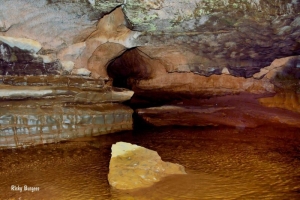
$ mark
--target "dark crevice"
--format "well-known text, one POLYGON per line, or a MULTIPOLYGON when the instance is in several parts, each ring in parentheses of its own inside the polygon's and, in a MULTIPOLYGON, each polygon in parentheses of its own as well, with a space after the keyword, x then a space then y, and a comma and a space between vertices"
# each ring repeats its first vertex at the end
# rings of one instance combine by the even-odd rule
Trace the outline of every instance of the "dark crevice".
POLYGON ((110 61, 107 68, 107 72, 109 76, 109 77, 113 79, 113 86, 131 89, 131 85, 127 83, 129 78, 137 80, 145 79, 149 78, 150 74, 149 64, 147 59, 152 59, 148 56, 140 53, 140 50, 136 47, 132 47, 134 48, 127 49, 124 53, 110 61))
POLYGON ((134 30, 134 26, 133 25, 125 13, 123 9, 123 8, 122 6, 122 11, 124 15, 124 17, 126 24, 125 25, 128 29, 133 30, 134 30))
POLYGON ((130 89, 128 86, 127 82, 128 74, 124 73, 122 73, 118 74, 117 71, 119 70, 114 70, 114 65, 117 60, 118 62, 118 59, 122 59, 121 58, 126 52, 130 52, 131 49, 135 49, 133 48, 132 48, 125 51, 120 55, 114 58, 110 61, 109 61, 107 69, 107 74, 108 72, 109 77, 113 79, 112 85, 115 87, 127 88, 130 89))

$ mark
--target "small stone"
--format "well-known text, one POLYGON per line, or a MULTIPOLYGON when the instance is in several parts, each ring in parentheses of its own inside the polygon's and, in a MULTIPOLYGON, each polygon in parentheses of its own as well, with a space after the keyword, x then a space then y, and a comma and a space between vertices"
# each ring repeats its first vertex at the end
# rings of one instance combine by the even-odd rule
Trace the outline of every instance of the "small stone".
POLYGON ((72 70, 72 74, 82 76, 90 76, 91 75, 91 71, 87 70, 89 69, 83 68, 79 68, 81 69, 76 69, 72 70))
POLYGON ((56 61, 56 59, 55 55, 51 54, 46 54, 48 55, 39 55, 39 57, 43 59, 43 63, 51 63, 56 61))
POLYGON ((71 71, 73 70, 74 66, 74 62, 70 61, 60 61, 61 64, 64 71, 72 72, 71 71))
POLYGON ((230 73, 228 69, 229 68, 224 67, 222 71, 222 74, 225 74, 230 75, 230 73))
POLYGON ((113 187, 117 189, 122 189, 122 190, 139 188, 148 187, 159 181, 162 178, 168 175, 175 174, 186 174, 184 167, 180 165, 167 162, 163 162, 157 152, 147 149, 143 147, 128 143, 124 142, 118 142, 112 146, 112 154, 110 162, 108 178, 109 184, 113 187))

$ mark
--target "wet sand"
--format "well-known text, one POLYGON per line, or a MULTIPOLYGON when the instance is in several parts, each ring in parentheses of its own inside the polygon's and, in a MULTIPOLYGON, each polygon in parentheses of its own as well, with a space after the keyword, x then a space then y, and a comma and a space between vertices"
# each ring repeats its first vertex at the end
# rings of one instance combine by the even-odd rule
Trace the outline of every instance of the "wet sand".
POLYGON ((8 149, 0 151, 0 199, 127 199, 175 199, 264 199, 300 199, 300 129, 293 128, 269 126, 252 129, 246 129, 223 127, 174 127, 148 128, 89 138, 78 139, 70 142, 42 145, 20 149, 8 149), (118 141, 130 142, 157 151, 164 161, 178 163, 186 167, 187 175, 176 175, 168 177, 150 188, 128 191, 118 191, 113 189, 108 185, 107 178, 111 145, 118 141), (13 185, 15 189, 22 188, 23 192, 11 190, 13 185), (29 188, 36 191, 24 191, 25 185, 29 188))

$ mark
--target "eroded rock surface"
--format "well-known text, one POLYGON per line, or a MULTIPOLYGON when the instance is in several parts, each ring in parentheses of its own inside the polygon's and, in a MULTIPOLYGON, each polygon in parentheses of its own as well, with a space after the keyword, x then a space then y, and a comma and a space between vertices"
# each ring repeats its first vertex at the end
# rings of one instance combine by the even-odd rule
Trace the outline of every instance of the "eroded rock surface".
POLYGON ((268 107, 274 107, 281 108, 289 110, 300 113, 300 94, 294 92, 290 92, 282 93, 284 92, 280 93, 279 93, 272 97, 264 98, 260 99, 260 103, 268 107))
POLYGON ((108 181, 111 186, 117 189, 132 189, 148 187, 159 181, 163 177, 173 174, 186 174, 183 166, 167 162, 163 162, 157 152, 146 148, 128 143, 122 142, 118 142, 112 146, 112 154, 109 167, 108 181))
POLYGON ((4 84, 14 85, 16 91, 7 90, 7 86, 1 86, 2 99, 54 98, 64 102, 83 104, 125 100, 133 93, 123 90, 122 94, 107 85, 107 80, 112 77, 114 86, 129 88, 149 100, 164 97, 152 95, 153 93, 179 95, 209 97, 246 92, 253 94, 263 94, 276 93, 278 89, 291 91, 298 95, 299 88, 300 20, 300 0, 271 1, 249 0, 216 1, 200 0, 132 0, 128 1, 114 0, 110 1, 100 0, 41 0, 37 2, 32 0, 14 0, 10 1, 0 0, 0 72, 4 84), (84 81, 72 78, 73 76, 84 77, 84 81))
POLYGON ((39 42, 42 47, 41 56, 46 56, 45 61, 51 56, 63 62, 70 61, 74 62, 76 68, 88 68, 94 77, 102 76, 107 77, 105 70, 109 64, 127 50, 136 47, 147 55, 150 59, 159 60, 165 70, 169 73, 180 73, 185 72, 208 76, 225 72, 234 76, 251 77, 261 69, 270 65, 272 61, 278 58, 296 55, 300 54, 299 41, 300 2, 296 0, 278 1, 274 2, 268 1, 246 0, 220 1, 192 0, 194 1, 176 0, 152 1, 142 0, 121 1, 117 0, 109 1, 99 0, 91 1, 87 0, 75 1, 50 1, 42 0, 37 3, 31 0, 14 0, 9 2, 2 0, 0 21, 1 29, 0 36, 29 39, 39 42), (22 12, 18 11, 18 7, 22 7, 22 12))
POLYGON ((284 104, 284 101, 289 101, 285 99, 282 100, 276 97, 272 98, 268 97, 263 98, 258 101, 257 99, 264 96, 244 94, 241 95, 229 95, 220 97, 216 97, 208 99, 201 99, 185 100, 181 101, 176 104, 142 109, 137 109, 137 114, 145 121, 150 124, 157 126, 177 125, 188 126, 216 126, 223 125, 235 127, 239 129, 248 128, 246 127, 253 128, 267 124, 278 124, 291 126, 300 128, 300 114, 289 110, 297 111, 299 104, 295 102, 295 97, 289 99, 294 104, 288 105, 284 104), (280 107, 278 108, 268 108, 261 105, 259 101, 270 107, 280 107), (287 108, 290 110, 281 109, 279 108, 287 108))
POLYGON ((168 72, 191 72, 207 76, 213 74, 220 74, 225 67, 234 76, 250 77, 264 67, 269 66, 272 61, 276 58, 299 54, 299 11, 300 7, 298 1, 280 1, 276 2, 247 0, 248 1, 207 1, 203 0, 183 1, 172 0, 158 1, 148 1, 139 0, 135 1, 127 1, 123 7, 124 13, 134 29, 143 33, 136 39, 140 44, 138 48, 146 52, 149 57, 161 60, 168 72), (167 58, 164 57, 168 54, 167 58))
POLYGON ((30 101, 9 102, 1 101, 0 112, 0 147, 11 148, 28 146, 62 141, 82 137, 87 137, 94 136, 132 129, 132 110, 125 106, 117 104, 80 105, 65 104, 55 101, 46 101, 42 102, 30 101))
POLYGON ((119 88, 114 88, 105 84, 105 79, 93 79, 89 77, 79 76, 11 76, 1 76, 0 87, 0 147, 8 147, 13 148, 55 142, 82 137, 92 136, 132 129, 132 116, 133 110, 126 106, 119 104, 130 99, 134 92, 119 88))

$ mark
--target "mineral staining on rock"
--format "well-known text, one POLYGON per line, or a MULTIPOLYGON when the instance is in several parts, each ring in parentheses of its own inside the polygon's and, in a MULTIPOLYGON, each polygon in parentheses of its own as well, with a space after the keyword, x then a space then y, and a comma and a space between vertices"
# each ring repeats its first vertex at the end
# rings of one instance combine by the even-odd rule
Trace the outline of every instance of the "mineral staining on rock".
POLYGON ((300 94, 295 92, 282 92, 277 94, 273 97, 264 98, 260 99, 260 103, 261 103, 266 106, 271 107, 283 108, 284 109, 291 110, 291 111, 300 113, 300 94))
POLYGON ((82 137, 93 136, 132 129, 132 116, 133 110, 127 106, 121 105, 121 102, 129 100, 133 96, 133 91, 120 88, 114 88, 105 84, 105 79, 93 79, 89 77, 81 76, 62 76, 58 75, 54 76, 6 76, 0 76, 0 148, 11 148, 56 142, 82 137))
POLYGON ((124 142, 119 142, 112 145, 112 154, 110 162, 109 169, 108 180, 110 185, 115 188, 124 190, 148 187, 159 181, 162 178, 168 175, 175 174, 186 174, 184 167, 180 165, 167 162, 163 162, 157 152, 147 149, 143 147, 124 142))
POLYGON ((48 100, 43 102, 41 101, 1 102, 0 111, 0 147, 9 148, 23 147, 28 146, 62 141, 82 137, 88 137, 117 132, 119 131, 132 129, 132 116, 133 111, 128 107, 118 104, 79 105, 65 104, 65 105, 58 101, 48 100))
POLYGON ((30 77, 12 77, 4 76, 0 85, 0 95, 1 99, 0 112, 0 147, 20 147, 61 141, 80 137, 93 136, 132 129, 132 109, 119 103, 130 99, 134 95, 132 91, 105 86, 104 80, 95 80, 91 78, 50 76, 42 77, 28 76, 30 77))
POLYGON ((220 97, 216 97, 208 99, 195 100, 190 102, 183 102, 179 105, 173 105, 138 109, 137 114, 146 122, 153 125, 158 126, 178 125, 185 126, 222 126, 222 125, 235 127, 239 129, 242 128, 255 128, 262 125, 271 124, 281 124, 300 128, 299 101, 298 103, 299 95, 291 94, 284 94, 278 95, 272 98, 261 98, 258 102, 259 95, 248 94, 246 95, 229 95, 220 97), (285 108, 296 112, 291 112, 287 110, 279 109, 273 109, 267 108, 259 104, 259 102, 269 107, 274 107, 285 108))

